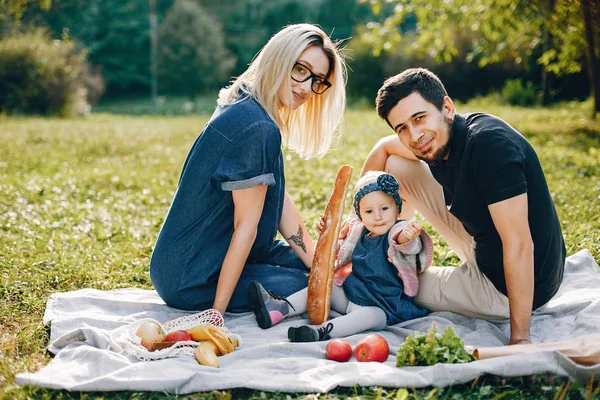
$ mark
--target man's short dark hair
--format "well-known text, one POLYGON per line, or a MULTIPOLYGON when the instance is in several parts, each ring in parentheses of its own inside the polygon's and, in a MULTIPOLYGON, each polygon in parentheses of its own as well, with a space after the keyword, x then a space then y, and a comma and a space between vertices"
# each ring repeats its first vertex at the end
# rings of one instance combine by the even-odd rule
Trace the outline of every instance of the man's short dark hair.
POLYGON ((376 108, 379 116, 388 122, 388 115, 392 108, 401 100, 415 92, 419 93, 425 100, 433 104, 438 110, 442 109, 445 96, 448 95, 444 86, 438 77, 432 72, 424 68, 412 68, 406 70, 401 73, 387 79, 379 90, 376 100, 376 108))

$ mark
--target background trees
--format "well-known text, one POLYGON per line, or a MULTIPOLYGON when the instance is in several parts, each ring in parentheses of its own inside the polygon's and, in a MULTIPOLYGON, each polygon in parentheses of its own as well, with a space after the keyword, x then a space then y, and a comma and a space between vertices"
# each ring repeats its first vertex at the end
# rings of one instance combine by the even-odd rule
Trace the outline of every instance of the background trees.
POLYGON ((235 59, 225 46, 223 33, 219 23, 197 4, 189 0, 177 0, 175 4, 170 8, 159 30, 159 46, 158 50, 159 60, 159 72, 158 76, 161 90, 165 92, 184 94, 193 99, 194 95, 210 89, 216 89, 230 77, 235 63, 235 59))
POLYGON ((586 68, 589 75, 587 85, 595 100, 594 111, 600 112, 598 68, 596 58, 600 51, 598 45, 600 18, 600 7, 596 1, 582 0, 392 0, 360 0, 371 5, 375 13, 379 13, 385 6, 394 8, 382 23, 372 23, 367 35, 376 52, 383 50, 393 50, 405 36, 398 28, 412 19, 416 20, 414 34, 410 36, 412 40, 411 50, 420 56, 429 55, 440 63, 450 63, 456 56, 468 62, 475 62, 480 66, 512 63, 517 66, 521 65, 526 69, 538 65, 542 67, 539 83, 542 89, 542 100, 547 102, 558 95, 562 87, 553 87, 551 83, 552 76, 561 77, 579 73, 586 68))
MULTIPOLYGON (((545 103, 565 99, 584 99, 592 93, 596 99, 600 96, 597 59, 600 54, 600 22, 598 1, 589 0, 243 0, 156 0, 157 23, 160 33, 158 44, 162 66, 158 83, 159 95, 184 94, 192 96, 191 88, 197 93, 221 87, 244 70, 257 52, 275 32, 290 23, 309 22, 318 24, 336 40, 343 41, 350 66, 348 92, 350 99, 364 98, 371 105, 382 79, 410 66, 426 66, 441 76, 454 98, 464 100, 493 91, 510 93, 517 103, 523 103, 525 98, 545 103), (168 19, 177 11, 181 17, 168 19)), ((0 0, 0 39, 39 26, 45 27, 52 38, 73 40, 76 50, 86 49, 95 81, 106 81, 106 98, 149 95, 151 85, 149 0, 0 0), (19 16, 20 24, 13 22, 19 16)))

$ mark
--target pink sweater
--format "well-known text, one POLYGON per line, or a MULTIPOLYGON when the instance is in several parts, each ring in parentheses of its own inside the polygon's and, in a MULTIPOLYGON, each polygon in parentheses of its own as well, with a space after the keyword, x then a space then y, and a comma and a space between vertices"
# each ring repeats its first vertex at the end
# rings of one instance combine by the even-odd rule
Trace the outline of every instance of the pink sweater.
MULTIPOLYGON (((408 221, 402 220, 396 223, 391 229, 388 235, 389 243, 388 253, 389 261, 397 268, 399 278, 403 281, 405 294, 414 298, 418 291, 418 281, 417 274, 421 273, 431 265, 433 256, 433 245, 431 239, 425 230, 421 230, 420 237, 403 244, 398 244, 393 238, 407 226, 408 221), (405 257, 405 254, 415 254, 419 261, 420 269, 417 269, 416 263, 411 263, 415 258, 409 257, 405 257), (420 242, 416 239, 421 239, 420 242)), ((341 286, 348 275, 352 272, 351 268, 352 254, 355 247, 362 233, 364 226, 360 220, 356 218, 349 221, 349 230, 346 239, 341 241, 338 245, 338 250, 334 275, 334 282, 337 286, 341 286)))

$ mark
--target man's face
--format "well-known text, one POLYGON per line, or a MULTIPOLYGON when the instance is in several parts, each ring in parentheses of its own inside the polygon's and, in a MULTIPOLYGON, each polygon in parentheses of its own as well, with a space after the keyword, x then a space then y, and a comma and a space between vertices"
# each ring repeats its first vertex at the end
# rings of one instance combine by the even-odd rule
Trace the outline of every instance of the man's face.
POLYGON ((388 115, 388 120, 402 143, 406 147, 418 158, 431 165, 447 159, 449 154, 449 142, 452 135, 452 125, 455 114, 454 105, 449 97, 445 97, 441 112, 433 104, 427 101, 419 94, 415 92, 401 100, 393 107, 388 115))

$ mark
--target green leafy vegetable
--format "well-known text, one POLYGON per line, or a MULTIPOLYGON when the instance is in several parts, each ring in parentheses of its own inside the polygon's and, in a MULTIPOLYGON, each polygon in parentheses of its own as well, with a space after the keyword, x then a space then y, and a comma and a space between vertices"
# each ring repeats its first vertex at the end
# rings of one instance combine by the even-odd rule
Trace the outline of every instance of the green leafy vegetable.
POLYGON ((437 327, 435 322, 432 327, 426 334, 418 332, 408 336, 404 344, 398 349, 396 367, 409 366, 422 366, 433 365, 437 363, 465 363, 476 360, 474 356, 466 351, 462 339, 454 331, 452 327, 447 327, 441 335, 437 334, 437 327))

